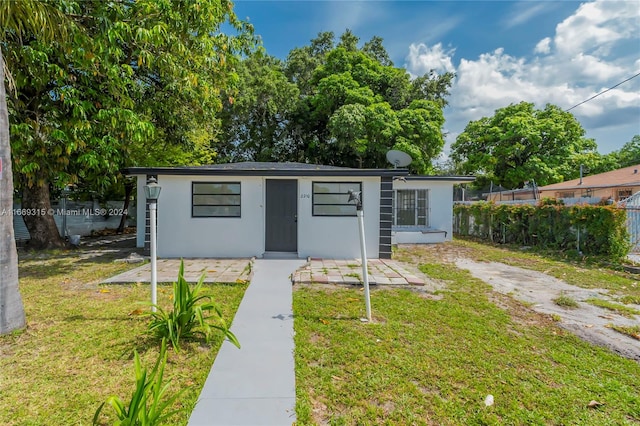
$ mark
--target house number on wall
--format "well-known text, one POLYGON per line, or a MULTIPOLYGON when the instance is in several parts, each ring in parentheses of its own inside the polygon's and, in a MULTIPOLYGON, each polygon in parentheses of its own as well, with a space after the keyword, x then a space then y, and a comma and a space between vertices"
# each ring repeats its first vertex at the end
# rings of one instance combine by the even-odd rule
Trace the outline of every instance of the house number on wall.
POLYGON ((310 194, 306 193, 302 193, 300 196, 301 199, 309 199, 311 198, 310 194))

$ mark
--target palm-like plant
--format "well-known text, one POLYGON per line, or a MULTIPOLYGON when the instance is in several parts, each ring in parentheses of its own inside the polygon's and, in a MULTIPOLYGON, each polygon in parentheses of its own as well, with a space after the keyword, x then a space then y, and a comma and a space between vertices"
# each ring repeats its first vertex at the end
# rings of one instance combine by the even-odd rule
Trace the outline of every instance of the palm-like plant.
POLYGON ((175 350, 179 352, 179 345, 180 339, 185 338, 203 337, 208 341, 213 330, 220 330, 238 349, 240 345, 236 337, 229 329, 224 319, 220 307, 213 301, 212 296, 203 292, 204 273, 194 287, 190 287, 184 276, 184 262, 181 261, 178 278, 173 287, 173 309, 169 312, 156 305, 157 311, 149 314, 153 319, 148 328, 151 333, 155 334, 158 338, 167 339, 171 342, 175 350))
POLYGON ((167 362, 166 341, 162 340, 160 353, 152 370, 150 371, 143 367, 138 353, 134 350, 135 388, 127 405, 117 396, 112 396, 99 406, 93 418, 93 425, 98 424, 100 416, 105 404, 109 404, 114 410, 118 419, 114 424, 124 426, 151 426, 159 424, 183 409, 179 409, 167 412, 168 408, 175 402, 185 389, 164 400, 165 395, 169 386, 169 382, 164 383, 164 370, 167 362))
MULTIPOLYGON (((13 224, 13 184, 8 111, 6 99, 5 79, 9 78, 0 47, 0 236, 0 335, 25 327, 25 313, 18 285, 18 263, 13 224)), ((24 34, 30 33, 47 40, 66 35, 67 25, 73 25, 62 13, 43 2, 35 0, 22 0, 18 1, 0 1, 0 41, 8 37, 20 37, 24 34)))

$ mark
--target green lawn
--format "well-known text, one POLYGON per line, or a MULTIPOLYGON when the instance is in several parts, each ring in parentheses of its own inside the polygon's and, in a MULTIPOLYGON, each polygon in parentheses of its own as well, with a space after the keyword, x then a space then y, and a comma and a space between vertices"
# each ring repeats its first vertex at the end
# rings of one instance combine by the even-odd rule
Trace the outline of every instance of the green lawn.
MULTIPOLYGON (((458 240, 450 245, 422 247, 396 253, 397 258, 420 266, 426 274, 447 284, 444 290, 435 295, 416 290, 375 288, 372 292, 373 325, 360 322, 365 312, 362 291, 356 287, 310 286, 296 288, 294 295, 298 424, 399 424, 637 424, 640 420, 640 365, 588 344, 557 327, 550 318, 535 313, 509 297, 493 293, 489 286, 454 267, 438 249, 477 259, 507 260, 513 264, 554 271, 570 281, 582 276, 584 285, 598 287, 612 286, 622 300, 638 300, 634 277, 600 267, 570 263, 458 240), (484 402, 489 393, 496 403, 488 408, 484 402), (603 404, 597 408, 586 408, 592 399, 603 404)), ((30 255, 20 261, 21 286, 29 324, 26 331, 0 338, 0 425, 88 425, 98 405, 112 394, 126 399, 133 390, 133 349, 137 349, 147 366, 158 356, 158 343, 145 335, 147 320, 139 315, 149 297, 148 285, 98 285, 99 279, 119 273, 132 266, 113 263, 110 257, 80 260, 75 251, 30 255)), ((185 424, 222 341, 219 337, 210 344, 191 342, 178 354, 170 350, 166 374, 173 390, 188 389, 179 403, 188 410, 169 424, 185 424)), ((209 285, 223 307, 226 318, 232 318, 247 285, 209 285)), ((169 305, 170 286, 160 286, 159 303, 169 305)))
MULTIPOLYGON (((24 332, 0 337, 0 425, 89 425, 99 404, 113 394, 127 401, 134 387, 133 349, 137 349, 145 365, 151 369, 159 351, 159 343, 146 335, 148 319, 139 315, 150 299, 148 285, 98 285, 99 280, 119 273, 133 266, 113 263, 109 257, 90 260, 79 260, 76 252, 59 252, 33 255, 19 262, 20 286, 27 313, 28 327, 24 332)), ((207 376, 222 340, 218 335, 208 346, 205 342, 190 342, 177 354, 170 349, 165 375, 171 382, 171 391, 187 388, 180 401, 181 406, 189 408, 186 412, 173 418, 171 424, 185 424, 207 376)), ((244 293, 245 284, 207 286, 222 306, 226 319, 231 319, 244 293)), ((170 285, 159 285, 159 304, 170 305, 170 285)), ((113 415, 111 407, 105 407, 104 412, 113 415)))
MULTIPOLYGON (((447 288, 435 296, 420 291, 376 289, 372 292, 373 324, 361 323, 364 305, 360 289, 318 285, 298 288, 294 295, 298 424, 362 425, 367 424, 567 424, 604 425, 637 424, 640 420, 640 365, 583 341, 556 326, 550 318, 537 314, 509 297, 492 292, 489 286, 447 262, 435 251, 396 254, 419 265, 429 276, 446 282, 447 288), (489 394, 493 395, 495 404, 487 407, 484 402, 489 394), (587 408, 592 399, 603 404, 597 408, 587 408)), ((481 253, 483 249, 466 242, 454 242, 454 250, 481 253)), ((569 276, 577 272, 585 268, 565 264, 564 270, 569 276)), ((548 262, 528 253, 525 262, 548 262)))

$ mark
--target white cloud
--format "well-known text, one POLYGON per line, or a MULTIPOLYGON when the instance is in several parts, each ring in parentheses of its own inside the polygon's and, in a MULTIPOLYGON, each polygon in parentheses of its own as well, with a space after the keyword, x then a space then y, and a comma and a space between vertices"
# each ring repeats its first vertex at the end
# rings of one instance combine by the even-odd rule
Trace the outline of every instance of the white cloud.
POLYGON ((451 61, 456 49, 444 50, 441 43, 435 45, 430 47, 422 43, 418 44, 411 44, 409 48, 409 53, 406 59, 406 66, 410 73, 415 76, 427 74, 431 69, 438 73, 451 72, 455 72, 455 67, 451 61))
POLYGON ((615 42, 638 36, 638 23, 640 16, 640 9, 636 1, 610 1, 606 0, 587 3, 582 4, 577 10, 575 14, 566 19, 556 27, 555 43, 559 54, 572 56, 584 52, 596 51, 600 55, 605 56, 609 54, 615 42))
POLYGON ((546 37, 540 41, 536 46, 534 50, 534 54, 535 53, 547 54, 551 52, 551 39, 550 37, 546 37))
MULTIPOLYGON (((433 69, 455 72, 457 76, 450 91, 449 106, 445 111, 448 146, 470 121, 493 115, 495 110, 521 101, 532 102, 540 109, 548 103, 567 109, 609 88, 640 71, 638 56, 640 39, 640 9, 635 1, 596 1, 580 5, 574 14, 557 25, 555 33, 537 42, 533 57, 513 57, 499 47, 476 58, 461 58, 456 68, 453 61, 454 48, 445 51, 440 43, 430 46, 422 44, 410 46, 405 66, 414 75, 433 69)), ((604 139, 596 139, 601 152, 608 152, 619 148, 635 134, 640 133, 640 76, 576 108, 571 111, 587 131, 587 137, 607 135, 604 139), (617 132, 622 132, 623 136, 616 136, 617 132)))
POLYGON ((554 8, 557 6, 552 2, 517 2, 511 14, 508 15, 503 21, 503 25, 508 28, 522 25, 539 15, 546 12, 550 8, 554 8))

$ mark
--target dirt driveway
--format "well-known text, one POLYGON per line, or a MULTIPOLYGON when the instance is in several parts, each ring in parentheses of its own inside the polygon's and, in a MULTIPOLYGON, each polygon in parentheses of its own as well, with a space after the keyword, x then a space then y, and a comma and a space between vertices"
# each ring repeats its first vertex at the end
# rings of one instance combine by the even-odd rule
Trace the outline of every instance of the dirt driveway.
MULTIPOLYGON (((399 254, 404 260, 416 265, 428 259, 454 264, 459 268, 468 270, 474 277, 482 280, 492 286, 495 291, 517 299, 535 311, 547 315, 552 315, 561 319, 556 323, 561 327, 594 344, 605 347, 627 358, 640 361, 640 341, 611 329, 609 325, 640 325, 640 317, 628 318, 608 310, 586 303, 585 299, 596 298, 615 301, 607 289, 587 289, 572 285, 544 273, 496 262, 478 262, 471 259, 473 255, 469 248, 453 243, 431 245, 402 245, 399 254), (559 306, 552 301, 563 294, 578 302, 579 307, 570 309, 559 306)), ((638 304, 629 306, 640 310, 638 304)))
POLYGON ((591 298, 613 300, 605 289, 586 289, 571 285, 543 273, 494 262, 478 262, 462 258, 455 261, 456 267, 469 270, 472 275, 488 283, 498 292, 509 295, 531 306, 536 312, 560 316, 559 325, 590 342, 607 348, 628 358, 640 361, 640 341, 634 339, 615 331, 608 326, 613 323, 617 325, 639 325, 638 318, 628 318, 584 302, 591 298), (569 309, 557 305, 552 300, 562 295, 567 296, 578 302, 580 307, 569 309))

